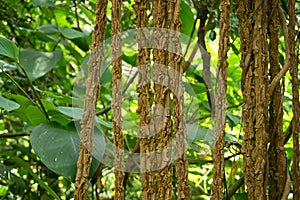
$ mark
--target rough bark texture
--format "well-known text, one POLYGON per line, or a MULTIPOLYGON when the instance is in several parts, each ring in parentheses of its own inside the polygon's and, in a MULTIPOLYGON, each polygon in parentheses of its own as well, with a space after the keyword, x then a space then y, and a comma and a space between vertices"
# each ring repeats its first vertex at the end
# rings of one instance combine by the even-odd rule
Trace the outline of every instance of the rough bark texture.
POLYGON ((177 184, 178 188, 177 199, 189 199, 190 197, 189 187, 188 180, 188 164, 186 150, 187 152, 187 135, 184 116, 184 87, 182 81, 183 68, 181 67, 182 57, 180 38, 181 23, 180 20, 180 0, 170 0, 168 3, 168 29, 170 30, 168 42, 168 47, 169 51, 168 58, 168 65, 175 70, 170 70, 170 85, 173 93, 174 109, 174 130, 176 143, 175 154, 176 161, 175 166, 176 172, 177 184))
POLYGON ((102 43, 104 40, 105 31, 106 27, 106 12, 107 0, 98 0, 96 7, 96 23, 94 29, 96 30, 93 34, 93 44, 91 48, 91 53, 89 61, 89 67, 88 78, 86 84, 86 94, 84 104, 84 111, 81 122, 81 133, 80 150, 77 165, 77 170, 75 186, 76 190, 75 189, 74 199, 77 200, 87 199, 88 195, 89 182, 88 177, 91 163, 92 159, 92 153, 94 137, 93 138, 94 130, 95 112, 95 108, 99 91, 99 86, 100 72, 103 56, 103 51, 102 43))
POLYGON ((220 25, 220 35, 218 57, 218 63, 217 86, 216 92, 215 113, 215 138, 213 146, 213 159, 214 169, 212 191, 211 200, 219 200, 223 199, 222 187, 223 183, 224 171, 224 140, 225 134, 226 108, 226 95, 227 85, 228 67, 227 54, 230 37, 230 18, 231 4, 231 0, 222 0, 220 7, 221 14, 220 25))
POLYGON ((125 174, 124 169, 124 140, 122 130, 122 109, 121 111, 122 105, 122 66, 121 47, 122 43, 121 34, 121 8, 122 0, 112 0, 112 47, 113 51, 112 74, 112 86, 113 98, 112 102, 113 120, 114 147, 114 165, 115 171, 114 169, 115 177, 115 194, 114 199, 119 200, 124 199, 124 192, 125 190, 123 184, 125 174))
POLYGON ((241 64, 243 72, 242 73, 242 85, 244 101, 243 109, 244 127, 245 134, 243 140, 242 150, 244 155, 244 172, 248 195, 248 200, 262 200, 266 199, 267 176, 266 172, 266 168, 268 160, 267 153, 267 141, 268 107, 269 100, 268 95, 268 80, 267 49, 267 14, 266 14, 268 2, 259 0, 252 1, 244 0, 237 3, 238 9, 237 7, 238 16, 242 29, 240 33, 242 58, 241 64))
MULTIPOLYGON (((269 116, 269 123, 270 125, 268 131, 270 144, 268 153, 269 155, 269 173, 270 177, 269 186, 269 199, 282 199, 284 191, 287 180, 287 167, 285 151, 284 149, 285 139, 283 132, 283 93, 282 89, 281 84, 277 84, 277 85, 270 97, 269 116)), ((280 69, 278 58, 278 46, 279 42, 278 33, 279 29, 278 8, 278 0, 269 0, 268 2, 270 6, 268 9, 269 22, 268 26, 269 44, 270 72, 270 76, 271 80, 279 73, 280 69)))
POLYGON ((154 162, 154 141, 153 130, 150 130, 150 122, 151 120, 150 111, 152 103, 153 95, 151 91, 150 70, 150 51, 151 50, 147 49, 148 45, 149 32, 145 29, 142 28, 148 28, 148 22, 147 9, 149 5, 149 0, 136 0, 134 6, 137 16, 135 20, 139 29, 137 31, 138 55, 137 54, 138 74, 138 83, 137 87, 138 97, 138 108, 137 112, 140 116, 139 129, 140 162, 141 162, 140 170, 141 174, 142 190, 142 200, 150 200, 155 199, 154 174, 152 167, 154 162))
POLYGON ((295 39, 295 29, 296 21, 295 23, 296 18, 295 11, 295 0, 289 0, 288 3, 288 10, 289 20, 288 29, 289 39, 285 42, 289 42, 290 52, 290 71, 292 78, 293 103, 293 109, 292 107, 294 119, 292 123, 293 147, 293 167, 292 165, 293 171, 293 198, 294 200, 298 200, 300 199, 299 188, 299 152, 299 116, 300 116, 299 112, 300 112, 298 84, 298 69, 295 51, 296 44, 295 39))
POLYGON ((168 31, 161 28, 167 28, 167 17, 168 5, 167 1, 159 0, 153 2, 153 21, 154 31, 153 42, 154 80, 155 101, 154 116, 154 129, 156 145, 156 170, 157 168, 156 178, 157 186, 156 199, 163 199, 167 200, 172 199, 172 180, 173 168, 171 162, 171 140, 172 128, 170 112, 170 92, 169 87, 170 79, 167 65, 168 31))

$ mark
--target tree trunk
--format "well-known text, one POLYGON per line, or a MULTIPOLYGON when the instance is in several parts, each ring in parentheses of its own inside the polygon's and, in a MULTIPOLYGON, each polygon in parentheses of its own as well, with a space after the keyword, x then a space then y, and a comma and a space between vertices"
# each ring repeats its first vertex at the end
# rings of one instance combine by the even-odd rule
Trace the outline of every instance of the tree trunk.
MULTIPOLYGON (((284 149, 285 140, 283 132, 283 96, 282 85, 278 84, 270 98, 269 115, 269 129, 268 131, 270 144, 268 152, 269 156, 269 172, 270 178, 269 185, 269 199, 281 199, 283 195, 285 186, 287 181, 287 168, 286 157, 284 149)), ((278 33, 279 28, 278 25, 279 22, 278 17, 278 0, 269 0, 269 4, 270 6, 268 11, 269 21, 268 28, 268 32, 270 40, 269 45, 270 71, 270 76, 271 80, 279 73, 280 69, 278 58, 278 46, 279 42, 278 33)))
POLYGON ((84 111, 81 122, 81 133, 80 150, 77 165, 77 171, 76 178, 74 199, 77 200, 87 199, 88 195, 89 182, 88 178, 92 157, 93 143, 94 139, 93 134, 94 134, 95 112, 95 108, 99 91, 99 87, 100 73, 102 62, 104 50, 102 46, 104 41, 106 26, 106 12, 107 0, 98 0, 96 7, 96 20, 95 31, 93 34, 93 41, 92 50, 89 61, 89 69, 88 78, 86 84, 86 94, 84 104, 84 111))
POLYGON ((124 170, 124 140, 122 130, 122 109, 121 111, 122 105, 122 67, 121 46, 122 42, 121 33, 122 29, 121 28, 121 8, 122 0, 112 0, 112 48, 113 52, 112 71, 112 88, 113 98, 112 102, 113 120, 114 147, 114 157, 115 189, 115 194, 114 199, 118 200, 122 200, 125 198, 124 195, 125 189, 123 185, 125 173, 124 170))
POLYGON ((219 200, 223 199, 222 187, 224 179, 224 140, 225 134, 226 110, 226 97, 227 83, 228 67, 227 54, 230 37, 230 22, 231 0, 222 0, 220 7, 221 14, 220 25, 220 38, 219 42, 218 63, 217 86, 216 92, 215 115, 215 126, 216 128, 215 133, 215 137, 213 147, 213 159, 214 169, 212 191, 211 200, 219 200))
POLYGON ((242 59, 241 63, 242 71, 242 85, 244 101, 243 109, 244 127, 245 134, 243 140, 242 150, 244 155, 244 172, 248 195, 248 200, 262 200, 266 199, 267 175, 267 171, 266 169, 268 161, 267 152, 268 105, 269 101, 268 94, 268 66, 266 57, 267 51, 267 17, 266 13, 268 2, 259 0, 252 1, 248 0, 238 2, 237 9, 240 25, 242 30, 240 31, 242 59))
POLYGON ((139 129, 139 133, 138 133, 140 140, 140 160, 141 164, 140 168, 142 187, 142 200, 152 200, 155 198, 154 175, 153 169, 154 157, 154 138, 152 130, 150 128, 150 124, 151 120, 150 111, 152 104, 153 95, 151 91, 150 68, 150 52, 148 48, 149 37, 149 33, 146 29, 142 29, 148 27, 148 22, 147 9, 149 6, 149 0, 144 0, 138 1, 136 0, 134 6, 137 15, 136 20, 138 30, 137 31, 138 55, 137 54, 138 74, 138 83, 137 87, 138 97, 138 108, 137 112, 140 116, 139 129))

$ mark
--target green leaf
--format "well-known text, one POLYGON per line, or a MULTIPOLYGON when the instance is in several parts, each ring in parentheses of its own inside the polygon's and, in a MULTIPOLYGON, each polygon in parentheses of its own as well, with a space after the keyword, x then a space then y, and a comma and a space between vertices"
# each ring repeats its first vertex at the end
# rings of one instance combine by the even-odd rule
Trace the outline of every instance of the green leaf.
POLYGON ((83 110, 82 108, 72 107, 68 107, 58 106, 57 109, 62 113, 70 117, 78 120, 82 118, 83 110))
POLYGON ((192 143, 192 142, 200 140, 206 142, 212 142, 214 139, 214 134, 212 130, 210 129, 204 128, 206 127, 201 127, 197 125, 193 124, 186 124, 187 130, 188 143, 192 143))
MULTIPOLYGON (((192 31, 194 23, 194 15, 192 11, 191 12, 191 7, 186 3, 183 1, 181 1, 181 8, 180 17, 182 24, 181 32, 189 37, 192 31)), ((194 33, 193 37, 194 39, 194 35, 195 35, 194 33)))
POLYGON ((0 37, 0 55, 1 55, 11 58, 15 61, 18 61, 18 49, 14 43, 12 41, 2 37, 0 37))
POLYGON ((284 57, 282 53, 278 53, 279 64, 280 63, 283 67, 285 60, 284 62, 284 57))
POLYGON ((0 107, 8 111, 9 112, 13 110, 15 110, 19 108, 20 106, 19 104, 2 96, 1 94, 0 97, 0 107))
POLYGON ((240 52, 239 51, 237 47, 232 43, 231 42, 230 46, 233 52, 237 55, 239 55, 240 52))
POLYGON ((105 85, 103 84, 110 83, 112 80, 112 72, 110 68, 106 68, 101 75, 100 80, 100 85, 105 85))
POLYGON ((233 195, 235 199, 236 200, 248 200, 248 196, 247 193, 238 193, 233 195))
POLYGON ((124 54, 122 54, 122 59, 129 64, 133 66, 137 66, 136 61, 137 54, 131 55, 133 56, 128 56, 124 54))
POLYGON ((59 27, 59 32, 65 37, 69 39, 73 39, 83 37, 85 37, 89 34, 83 33, 85 32, 78 31, 74 29, 70 28, 59 27))
MULTIPOLYGON (((52 123, 43 123, 33 129, 30 136, 30 140, 32 147, 43 163, 51 170, 60 175, 61 175, 74 182, 75 181, 77 166, 77 161, 79 153, 80 146, 80 142, 79 133, 74 127, 71 129, 66 129, 59 125, 52 123)), ((105 141, 103 133, 97 128, 95 128, 94 140, 93 161, 94 162, 93 166, 97 166, 102 158, 104 154, 105 146, 105 141)), ((95 173, 96 167, 91 168, 90 176, 95 173)))
POLYGON ((87 36, 83 37, 82 37, 71 39, 72 42, 77 45, 80 49, 84 51, 88 51, 89 49, 89 45, 87 41, 87 36))
POLYGON ((55 5, 55 0, 32 0, 35 6, 45 7, 49 6, 54 7, 55 5))
POLYGON ((45 25, 38 27, 38 31, 39 30, 44 33, 47 34, 55 34, 59 32, 58 27, 56 25, 52 24, 49 24, 45 25))
POLYGON ((27 107, 25 113, 27 117, 27 118, 33 126, 36 126, 42 123, 47 122, 47 120, 45 116, 38 107, 31 105, 27 107))
POLYGON ((56 110, 49 110, 51 111, 47 112, 50 118, 51 122, 56 122, 65 127, 67 127, 68 124, 72 122, 72 119, 68 117, 60 112, 56 110))
POLYGON ((20 61, 21 65, 25 68, 25 70, 32 81, 43 76, 56 66, 58 62, 62 59, 62 53, 61 51, 47 52, 39 51, 32 49, 27 49, 20 51, 20 61))
MULTIPOLYGON (((59 106, 56 108, 62 113, 72 118, 74 118, 80 120, 82 118, 83 110, 82 108, 71 107, 67 107, 59 106)), ((112 124, 103 120, 98 117, 96 117, 96 122, 108 128, 112 128, 112 124)))
MULTIPOLYGON (((12 111, 11 114, 14 116, 18 117, 22 120, 26 122, 30 123, 29 119, 28 119, 26 114, 26 110, 28 106, 33 105, 33 104, 29 99, 24 96, 20 95, 9 94, 5 94, 5 95, 7 98, 15 100, 20 106, 18 109, 12 111)), ((32 125, 31 123, 30 125, 32 125)))
POLYGON ((226 112, 226 117, 228 120, 229 126, 232 128, 240 123, 240 116, 234 115, 232 113, 228 112, 226 112))

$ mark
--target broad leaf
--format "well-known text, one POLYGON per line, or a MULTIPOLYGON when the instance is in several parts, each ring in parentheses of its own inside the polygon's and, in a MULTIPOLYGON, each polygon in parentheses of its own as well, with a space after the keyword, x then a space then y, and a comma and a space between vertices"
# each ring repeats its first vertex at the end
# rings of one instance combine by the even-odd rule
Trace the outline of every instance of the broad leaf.
POLYGON ((214 138, 214 135, 213 130, 198 126, 199 125, 191 124, 186 124, 187 130, 187 132, 188 142, 191 143, 195 141, 201 140, 202 141, 209 142, 213 142, 214 138))
POLYGON ((13 60, 18 61, 18 49, 14 43, 12 41, 2 37, 0 37, 0 55, 6 56, 13 59, 13 60))
MULTIPOLYGON (((52 123, 43 123, 33 129, 30 139, 32 147, 43 163, 50 169, 56 173, 65 177, 70 180, 74 182, 76 177, 77 161, 79 153, 80 145, 79 131, 77 131, 74 127, 71 129, 66 129, 59 125, 52 123)), ((96 170, 99 163, 103 156, 105 148, 105 141, 103 133, 99 129, 95 128, 94 140, 93 161, 93 166, 90 173, 90 176, 94 174, 96 170)))
MULTIPOLYGON (((180 18, 182 22, 182 25, 181 32, 189 37, 192 31, 194 23, 194 15, 192 11, 191 12, 191 7, 186 3, 183 1, 181 1, 181 7, 180 18)), ((194 37, 195 33, 193 36, 194 37)))
POLYGON ((47 120, 44 114, 38 107, 31 105, 27 107, 25 113, 27 117, 27 118, 33 126, 36 126, 42 123, 47 122, 47 120))
MULTIPOLYGON (((82 108, 70 107, 66 107, 60 106, 56 108, 62 113, 72 118, 80 120, 82 118, 83 110, 82 108)), ((108 128, 112 128, 112 124, 103 120, 98 117, 96 117, 96 122, 108 128)))
POLYGON ((0 97, 0 107, 8 111, 9 112, 13 110, 15 110, 19 108, 20 106, 19 104, 2 96, 1 94, 0 97))
POLYGON ((32 49, 27 49, 20 51, 20 61, 21 65, 25 68, 25 70, 32 81, 43 76, 56 66, 58 62, 62 59, 62 53, 61 51, 47 52, 39 51, 32 49))
MULTIPOLYGON (((203 127, 193 124, 186 124, 187 130, 187 139, 189 144, 194 142, 195 141, 201 141, 210 143, 214 141, 214 130, 203 127)), ((229 142, 237 141, 237 138, 232 135, 228 134, 225 135, 225 140, 229 142)))
POLYGON ((65 37, 69 39, 73 39, 87 36, 89 34, 83 33, 85 32, 78 31, 74 29, 70 28, 67 28, 59 27, 59 32, 65 37))
POLYGON ((29 99, 24 96, 20 95, 9 94, 5 94, 5 95, 7 98, 15 100, 20 106, 19 108, 12 111, 11 114, 14 116, 18 117, 22 120, 29 123, 30 125, 35 126, 43 122, 45 122, 47 121, 44 115, 40 109, 35 106, 29 99))
POLYGON ((52 24, 46 24, 48 25, 44 25, 37 28, 42 32, 46 34, 54 34, 59 32, 58 27, 56 25, 52 24))

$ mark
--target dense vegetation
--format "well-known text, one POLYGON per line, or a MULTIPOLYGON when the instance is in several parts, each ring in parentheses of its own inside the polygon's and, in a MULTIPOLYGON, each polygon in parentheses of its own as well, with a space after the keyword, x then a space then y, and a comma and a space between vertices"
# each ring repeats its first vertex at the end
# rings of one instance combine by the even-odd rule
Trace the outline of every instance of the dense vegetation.
MULTIPOLYGON (((87 1, 83 0, 0 0, 0 82, 1 86, 0 101, 0 199, 70 199, 74 197, 77 162, 80 145, 80 121, 83 111, 88 64, 95 20, 96 0, 87 1)), ((215 127, 213 115, 215 112, 212 97, 216 88, 218 65, 218 53, 220 34, 220 1, 196 1, 182 0, 180 6, 182 52, 186 60, 191 59, 185 72, 183 82, 185 89, 184 111, 187 131, 187 142, 188 176, 191 199, 208 199, 212 191, 214 167, 212 153, 215 127), (210 67, 208 74, 202 68, 208 63, 210 67), (197 44, 201 45, 195 55, 193 51, 197 44)), ((247 188, 244 181, 242 146, 245 131, 244 122, 248 120, 246 111, 242 109, 245 105, 243 93, 243 70, 240 63, 249 55, 242 55, 245 51, 246 45, 240 38, 250 41, 245 32, 257 10, 252 11, 243 27, 239 24, 244 22, 237 8, 236 1, 232 1, 230 19, 230 41, 228 51, 228 71, 226 99, 226 120, 224 150, 224 173, 222 183, 224 198, 247 199, 247 188)), ((90 199, 111 199, 115 194, 113 152, 114 141, 111 104, 113 99, 112 82, 113 71, 110 65, 112 61, 111 43, 112 39, 112 4, 108 1, 105 38, 106 44, 105 48, 106 52, 100 78, 100 90, 96 110, 96 124, 93 157, 89 178, 91 183, 89 193, 90 199)), ((122 113, 125 155, 130 159, 131 152, 136 152, 137 135, 139 122, 137 85, 138 81, 136 34, 137 23, 133 0, 122 1, 122 53, 123 69, 122 74, 123 92, 122 113)), ((283 152, 286 156, 287 171, 292 180, 294 147, 292 128, 293 110, 295 106, 295 85, 292 85, 292 75, 287 72, 282 78, 277 89, 277 96, 281 96, 282 104, 266 104, 265 108, 269 113, 268 130, 278 126, 279 122, 273 119, 279 116, 272 108, 282 105, 281 131, 284 135, 283 152)), ((279 71, 287 61, 287 41, 295 40, 297 64, 299 64, 299 45, 300 7, 297 3, 294 8, 296 12, 297 38, 286 40, 283 25, 278 25, 278 53, 279 71)), ((125 199, 142 199, 142 183, 138 166, 133 164, 125 177, 125 199)), ((284 18, 289 19, 290 11, 285 0, 276 3, 283 9, 284 18)), ((150 6, 147 13, 149 20, 149 27, 153 27, 153 14, 150 6)), ((278 70, 271 70, 266 76, 270 82, 278 70)), ((288 192, 289 199, 293 197, 293 186, 288 192)), ((269 194, 275 187, 268 186, 266 190, 269 194)), ((176 191, 175 175, 172 180, 176 191)), ((177 199, 177 195, 174 191, 172 199, 177 199)), ((268 42, 272 40, 268 30, 268 42)), ((273 145, 267 142, 266 148, 273 145)))

